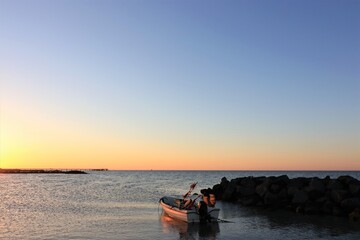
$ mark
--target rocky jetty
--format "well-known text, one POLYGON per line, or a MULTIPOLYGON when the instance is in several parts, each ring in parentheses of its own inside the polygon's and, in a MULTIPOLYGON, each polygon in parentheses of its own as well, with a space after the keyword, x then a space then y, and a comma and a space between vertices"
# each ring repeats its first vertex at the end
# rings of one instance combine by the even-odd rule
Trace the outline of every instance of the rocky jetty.
POLYGON ((76 170, 52 170, 34 169, 0 169, 0 174, 88 174, 84 171, 76 170))
POLYGON ((328 176, 322 179, 316 177, 310 178, 300 177, 291 179, 286 175, 281 176, 261 177, 244 177, 228 180, 224 177, 219 184, 214 185, 212 189, 207 189, 213 191, 218 200, 234 202, 247 206, 254 206, 270 208, 274 209, 283 208, 300 213, 311 214, 322 214, 340 216, 348 216, 351 220, 360 221, 360 181, 350 176, 341 176, 336 179, 332 179, 328 176))

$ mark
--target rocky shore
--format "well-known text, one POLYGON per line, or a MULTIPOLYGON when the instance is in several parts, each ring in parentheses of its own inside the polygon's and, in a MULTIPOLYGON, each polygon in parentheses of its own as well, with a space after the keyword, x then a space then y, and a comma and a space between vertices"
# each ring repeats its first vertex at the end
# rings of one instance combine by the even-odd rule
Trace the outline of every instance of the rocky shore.
POLYGON ((84 171, 76 170, 52 170, 34 169, 0 169, 0 174, 88 174, 84 171))
POLYGON ((360 221, 360 181, 350 176, 342 176, 335 179, 328 177, 321 179, 316 177, 310 178, 300 177, 291 179, 286 175, 281 176, 263 177, 244 177, 228 180, 224 177, 219 184, 214 185, 212 189, 207 189, 213 191, 218 200, 234 202, 247 206, 254 206, 275 209, 284 208, 298 213, 311 214, 319 214, 341 216, 347 216, 354 221, 360 221))

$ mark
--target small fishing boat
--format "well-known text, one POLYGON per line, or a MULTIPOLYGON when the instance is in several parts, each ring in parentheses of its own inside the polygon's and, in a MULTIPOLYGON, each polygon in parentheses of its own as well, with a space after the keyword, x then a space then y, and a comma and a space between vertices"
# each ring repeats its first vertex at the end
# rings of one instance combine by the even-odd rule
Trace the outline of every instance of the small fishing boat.
POLYGON ((182 199, 174 197, 166 196, 165 196, 160 199, 160 204, 162 207, 164 212, 171 217, 175 219, 190 223, 203 221, 204 219, 209 220, 216 221, 218 218, 220 209, 213 207, 206 206, 206 211, 199 211, 200 209, 198 207, 194 206, 189 209, 181 209, 179 203, 182 199))

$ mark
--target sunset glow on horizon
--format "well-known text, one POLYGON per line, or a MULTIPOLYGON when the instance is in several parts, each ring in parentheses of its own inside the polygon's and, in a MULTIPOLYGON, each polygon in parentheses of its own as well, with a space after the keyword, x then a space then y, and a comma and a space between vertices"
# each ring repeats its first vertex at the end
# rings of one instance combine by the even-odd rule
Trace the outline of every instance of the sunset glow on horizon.
POLYGON ((360 170, 360 29, 360 1, 307 1, 303 2, 275 1, 268 3, 264 1, 134 1, 1 1, 0 6, 0 61, 0 168, 53 168, 66 169, 159 170, 360 170))

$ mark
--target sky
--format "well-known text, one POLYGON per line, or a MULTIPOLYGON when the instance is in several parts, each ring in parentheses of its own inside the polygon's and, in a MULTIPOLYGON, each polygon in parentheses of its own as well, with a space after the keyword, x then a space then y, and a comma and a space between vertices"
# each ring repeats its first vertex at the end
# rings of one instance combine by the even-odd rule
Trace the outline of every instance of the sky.
POLYGON ((71 0, 54 1, 38 0, 0 0, 0 168, 102 168, 127 170, 360 170, 360 13, 360 1, 342 0, 267 1, 251 0, 226 1, 124 0, 117 1, 71 0))

